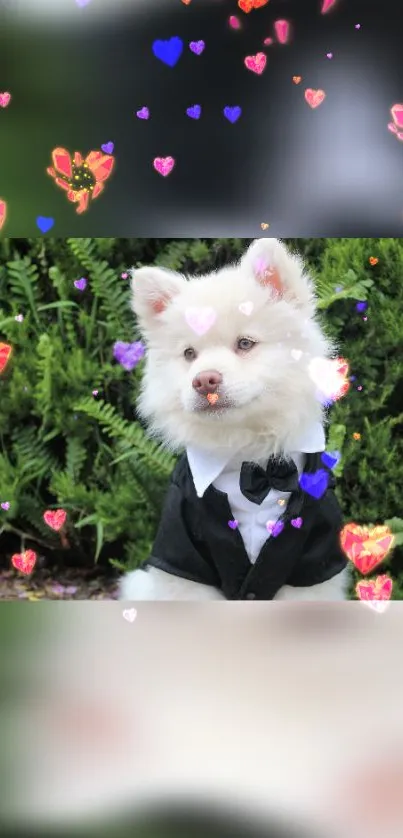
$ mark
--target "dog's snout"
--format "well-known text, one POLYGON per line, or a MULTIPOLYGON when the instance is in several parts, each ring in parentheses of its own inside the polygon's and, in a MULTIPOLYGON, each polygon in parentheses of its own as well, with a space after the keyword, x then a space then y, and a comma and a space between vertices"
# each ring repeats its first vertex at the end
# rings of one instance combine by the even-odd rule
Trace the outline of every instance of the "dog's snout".
POLYGON ((192 384, 193 388, 201 395, 204 396, 215 393, 222 381, 222 376, 217 370, 207 370, 200 373, 193 379, 192 384))

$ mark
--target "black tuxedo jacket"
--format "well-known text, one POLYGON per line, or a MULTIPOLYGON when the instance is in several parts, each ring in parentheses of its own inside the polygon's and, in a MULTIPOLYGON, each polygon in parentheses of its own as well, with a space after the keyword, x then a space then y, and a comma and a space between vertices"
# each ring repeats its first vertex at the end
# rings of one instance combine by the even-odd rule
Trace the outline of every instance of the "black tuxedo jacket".
MULTIPOLYGON (((342 515, 334 491, 335 480, 331 471, 327 469, 329 478, 328 488, 323 496, 318 500, 301 491, 291 494, 285 513, 280 518, 286 526, 277 537, 268 537, 255 563, 251 564, 238 529, 232 530, 227 524, 233 517, 227 495, 210 485, 201 499, 197 495, 187 458, 184 454, 175 467, 163 509, 162 517, 151 555, 143 567, 153 566, 180 577, 217 588, 230 600, 242 600, 246 599, 271 600, 284 584, 299 587, 315 585, 328 580, 341 571, 347 564, 347 559, 340 546, 339 537, 342 526, 342 515), (299 530, 291 525, 290 519, 298 516, 303 517, 303 525, 299 530)), ((305 472, 314 472, 323 467, 320 453, 306 455, 305 472)))

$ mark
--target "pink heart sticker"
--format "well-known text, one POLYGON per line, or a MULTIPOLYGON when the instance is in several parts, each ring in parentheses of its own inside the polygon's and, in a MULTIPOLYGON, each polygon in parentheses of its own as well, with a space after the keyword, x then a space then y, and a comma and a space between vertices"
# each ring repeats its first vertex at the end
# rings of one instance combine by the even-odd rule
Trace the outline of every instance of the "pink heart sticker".
POLYGON ((313 109, 319 106, 324 100, 326 96, 325 92, 320 89, 314 90, 316 89, 306 89, 305 94, 305 100, 313 109))
POLYGON ((209 307, 199 308, 192 308, 194 307, 186 309, 185 316, 186 321, 193 331, 200 336, 206 333, 214 323, 217 315, 214 309, 209 307))
POLYGON ((250 70, 255 73, 260 75, 264 70, 267 62, 267 58, 265 54, 260 52, 253 56, 247 56, 244 60, 245 66, 250 70))
POLYGON ((288 21, 284 20, 278 20, 274 22, 274 27, 278 41, 282 44, 287 43, 289 35, 289 25, 288 21))
POLYGON ((11 99, 11 94, 8 92, 3 92, 5 93, 0 93, 0 106, 4 108, 7 107, 11 99))
POLYGON ((253 302, 249 301, 244 302, 239 305, 239 310, 248 317, 250 315, 253 309, 253 302))
POLYGON ((165 177, 170 174, 175 165, 175 161, 173 157, 168 157, 164 158, 155 158, 153 162, 154 167, 158 173, 165 177))
POLYGON ((391 109, 390 113, 391 113, 394 122, 398 128, 403 129, 403 104, 395 104, 391 109))

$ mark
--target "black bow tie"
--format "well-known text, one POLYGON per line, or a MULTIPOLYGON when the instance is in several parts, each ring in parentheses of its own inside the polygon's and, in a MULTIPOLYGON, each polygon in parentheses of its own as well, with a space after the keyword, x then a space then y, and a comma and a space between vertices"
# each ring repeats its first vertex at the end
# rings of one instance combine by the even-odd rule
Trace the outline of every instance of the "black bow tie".
POLYGON ((243 462, 240 475, 240 490, 245 497, 252 502, 260 505, 271 489, 273 489, 284 492, 294 492, 299 488, 298 475, 298 471, 295 462, 273 457, 270 458, 266 469, 264 469, 255 463, 251 462, 243 462))

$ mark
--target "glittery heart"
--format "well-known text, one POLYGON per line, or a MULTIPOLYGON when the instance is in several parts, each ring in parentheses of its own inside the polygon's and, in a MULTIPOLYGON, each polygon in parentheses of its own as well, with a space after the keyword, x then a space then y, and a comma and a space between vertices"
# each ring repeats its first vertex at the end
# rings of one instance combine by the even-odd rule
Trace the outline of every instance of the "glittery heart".
POLYGON ((113 153, 114 149, 114 142, 110 141, 106 143, 102 145, 101 144, 101 149, 104 153, 109 154, 109 155, 113 153))
POLYGON ((228 521, 228 526, 233 530, 237 529, 238 525, 238 520, 235 519, 233 520, 228 521))
POLYGON ((74 285, 78 290, 83 291, 84 291, 87 285, 87 279, 85 278, 81 278, 79 279, 74 281, 74 285))
POLYGON ((280 521, 270 521, 266 523, 266 528, 270 534, 274 537, 276 537, 283 531, 284 527, 284 523, 280 521))
POLYGON ((284 20, 278 20, 274 22, 274 27, 277 39, 282 44, 287 43, 289 35, 289 25, 288 21, 284 20))
POLYGON ((208 393, 206 397, 209 403, 211 404, 215 404, 218 400, 219 397, 218 394, 214 393, 208 393))
POLYGON ((316 89, 306 89, 304 94, 306 102, 310 105, 311 108, 315 108, 319 106, 324 100, 326 96, 325 92, 320 89, 314 90, 316 89))
POLYGON ((152 48, 155 56, 164 63, 172 67, 176 65, 183 52, 183 42, 180 38, 175 36, 167 40, 156 40, 153 44, 152 48))
POLYGON ((258 9, 266 5, 270 1, 268 0, 253 0, 253 5, 254 9, 258 9))
POLYGON ((238 0, 238 5, 241 10, 247 14, 251 12, 254 7, 254 5, 253 0, 238 0))
POLYGON ((403 104, 396 104, 391 108, 390 112, 394 121, 398 129, 403 129, 403 104))
POLYGON ((66 520, 67 514, 63 509, 53 511, 48 509, 44 514, 43 517, 46 524, 53 530, 58 531, 62 528, 66 520))
POLYGON ((302 78, 301 76, 293 76, 293 81, 295 84, 299 84, 301 82, 302 78))
POLYGON ((201 106, 197 104, 190 107, 186 110, 187 115, 191 118, 194 119, 198 119, 200 118, 202 109, 201 106))
POLYGON ((191 308, 186 309, 185 316, 186 321, 195 333, 201 336, 207 332, 215 322, 217 316, 215 310, 209 307, 199 308, 191 308))
POLYGON ((0 107, 6 108, 8 105, 11 100, 11 94, 8 92, 3 92, 5 93, 0 93, 0 107))
POLYGON ((135 608, 130 608, 132 609, 125 609, 123 612, 123 617, 126 621, 130 622, 134 622, 135 619, 137 615, 137 612, 135 608))
POLYGON ((148 107, 144 106, 136 112, 137 118, 145 120, 149 119, 150 114, 149 109, 148 107))
POLYGON ((254 307, 253 302, 249 301, 240 304, 238 308, 241 312, 247 316, 249 316, 251 313, 254 307))
POLYGON ((153 162, 154 167, 161 175, 165 177, 170 174, 175 164, 174 158, 170 157, 164 158, 155 158, 153 162))
POLYGON ((298 517, 294 519, 291 519, 291 525, 295 528, 301 528, 303 521, 302 517, 298 517))
POLYGON ((313 473, 308 473, 306 472, 302 474, 299 479, 299 483, 302 490, 316 499, 321 498, 327 490, 329 479, 328 473, 324 469, 320 469, 313 473))
POLYGON ((242 110, 240 106, 225 106, 223 110, 224 115, 229 122, 234 123, 239 119, 240 115, 241 117, 242 110))
POLYGON ((323 452, 321 455, 321 459, 324 465, 331 469, 337 466, 340 461, 341 457, 341 453, 338 451, 334 451, 332 452, 323 452))
POLYGON ((38 216, 36 220, 36 222, 37 226, 42 233, 46 233, 53 227, 54 223, 54 219, 49 217, 46 217, 38 216))
POLYGON ((11 558, 12 565, 18 570, 25 574, 31 573, 36 563, 37 555, 33 550, 27 550, 20 554, 14 554, 11 558))
POLYGON ((364 575, 371 572, 375 567, 385 559, 387 554, 392 546, 394 538, 390 530, 387 526, 378 526, 374 527, 362 526, 351 523, 345 526, 342 531, 340 537, 340 543, 343 550, 349 559, 359 571, 364 575))
POLYGON ((0 342, 0 374, 4 370, 7 364, 9 359, 12 352, 12 348, 10 345, 0 342))
POLYGON ((371 257, 370 256, 369 261, 372 266, 377 264, 379 260, 377 257, 371 257))
POLYGON ((244 63, 247 68, 253 72, 260 75, 264 70, 267 62, 267 58, 265 54, 260 52, 253 56, 248 56, 244 59, 244 63))
POLYGON ((385 611, 392 594, 393 582, 391 578, 386 575, 381 575, 371 580, 364 580, 357 583, 356 588, 356 592, 360 600, 366 604, 372 607, 377 611, 381 613, 385 611))
POLYGON ((336 401, 345 395, 350 387, 350 383, 347 377, 349 367, 347 362, 343 359, 330 359, 315 357, 310 361, 308 369, 310 377, 318 389, 318 396, 322 401, 327 400, 336 401))
POLYGON ((205 47, 205 42, 202 40, 200 40, 196 42, 190 42, 189 46, 191 51, 197 55, 199 55, 204 51, 205 47))

